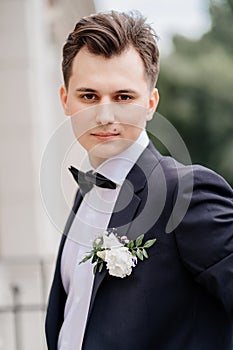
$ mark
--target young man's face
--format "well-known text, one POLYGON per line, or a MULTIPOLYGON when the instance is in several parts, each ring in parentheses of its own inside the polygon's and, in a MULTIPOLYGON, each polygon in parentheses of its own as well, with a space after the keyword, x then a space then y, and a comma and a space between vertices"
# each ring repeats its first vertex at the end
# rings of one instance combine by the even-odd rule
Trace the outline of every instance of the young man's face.
POLYGON ((78 53, 73 61, 72 72, 69 82, 68 90, 63 85, 60 90, 60 94, 65 114, 72 117, 72 126, 77 139, 80 143, 88 152, 90 160, 95 168, 105 160, 113 156, 118 154, 130 146, 138 137, 143 128, 145 128, 146 121, 151 119, 158 103, 159 98, 157 89, 151 90, 145 75, 145 71, 143 63, 139 55, 135 49, 131 47, 120 55, 108 58, 90 53, 84 46, 78 53))

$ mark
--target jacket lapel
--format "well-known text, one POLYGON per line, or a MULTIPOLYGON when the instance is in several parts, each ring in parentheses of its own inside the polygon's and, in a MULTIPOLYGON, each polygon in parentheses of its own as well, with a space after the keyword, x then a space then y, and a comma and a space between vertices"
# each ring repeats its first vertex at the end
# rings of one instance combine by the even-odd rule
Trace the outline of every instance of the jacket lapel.
MULTIPOLYGON (((157 166, 159 157, 155 156, 154 152, 154 148, 150 143, 149 145, 139 158, 137 162, 132 168, 123 184, 116 202, 113 213, 110 220, 108 227, 109 229, 113 228, 117 228, 117 234, 121 236, 126 235, 130 240, 130 228, 140 208, 140 205, 147 192, 147 180, 155 167, 157 166)), ((101 284, 103 280, 107 273, 107 269, 103 269, 101 273, 96 273, 95 277, 94 282, 90 304, 88 315, 88 320, 89 320, 93 307, 96 295, 101 284)))
POLYGON ((64 318, 64 310, 67 296, 65 291, 63 287, 61 276, 61 261, 62 253, 67 236, 70 228, 74 219, 75 215, 82 200, 82 196, 78 190, 72 210, 68 218, 61 240, 57 259, 54 277, 50 293, 48 306, 46 318, 46 333, 49 349, 57 349, 57 342, 59 334, 64 318))
MULTIPOLYGON (((117 233, 121 235, 121 236, 126 235, 130 227, 132 221, 141 201, 140 197, 139 197, 134 193, 132 193, 132 188, 126 180, 120 191, 114 210, 114 213, 112 214, 108 228, 117 228, 117 233), (127 206, 128 199, 131 198, 130 202, 127 206), (119 209, 124 208, 121 210, 119 209)), ((91 313, 96 295, 97 292, 103 280, 107 273, 107 269, 103 269, 101 273, 97 272, 95 276, 90 305, 88 315, 88 320, 91 313)))

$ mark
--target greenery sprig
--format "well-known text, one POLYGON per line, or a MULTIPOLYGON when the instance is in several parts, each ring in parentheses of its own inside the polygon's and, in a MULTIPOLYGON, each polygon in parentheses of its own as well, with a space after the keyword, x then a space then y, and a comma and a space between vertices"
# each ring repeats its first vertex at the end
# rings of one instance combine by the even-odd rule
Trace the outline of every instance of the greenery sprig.
MULTIPOLYGON (((128 276, 131 272, 133 267, 135 267, 137 263, 137 259, 142 261, 148 257, 147 249, 153 246, 156 241, 156 239, 147 240, 147 241, 143 243, 144 238, 144 234, 139 235, 136 240, 130 240, 130 242, 126 236, 117 236, 115 228, 111 231, 105 231, 102 236, 96 238, 93 242, 93 247, 91 251, 79 262, 84 263, 90 259, 92 264, 94 264, 94 273, 101 272, 106 263, 109 270, 109 273, 116 276, 114 273, 114 266, 112 266, 112 261, 117 262, 117 269, 122 268, 122 270, 126 269, 130 273, 126 273, 128 276), (114 255, 114 259, 110 258, 112 253, 114 255), (108 239, 108 244, 106 244, 106 239, 108 239), (124 262, 128 259, 127 263, 124 262)), ((121 275, 117 277, 125 277, 125 275, 121 275)))

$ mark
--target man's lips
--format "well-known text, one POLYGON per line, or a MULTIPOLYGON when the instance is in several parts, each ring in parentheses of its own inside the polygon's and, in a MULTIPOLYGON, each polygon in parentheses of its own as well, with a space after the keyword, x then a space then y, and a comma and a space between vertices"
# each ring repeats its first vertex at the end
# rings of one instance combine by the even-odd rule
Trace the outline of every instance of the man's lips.
POLYGON ((117 136, 119 136, 119 133, 113 133, 109 132, 105 133, 101 132, 97 132, 95 133, 91 133, 91 135, 101 140, 106 140, 111 139, 117 136))

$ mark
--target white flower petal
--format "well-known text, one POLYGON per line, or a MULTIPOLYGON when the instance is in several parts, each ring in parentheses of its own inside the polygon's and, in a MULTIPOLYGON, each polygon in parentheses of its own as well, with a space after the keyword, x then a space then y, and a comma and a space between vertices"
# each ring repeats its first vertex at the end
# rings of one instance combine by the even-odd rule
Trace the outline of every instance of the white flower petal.
POLYGON ((123 246, 120 242, 118 238, 112 233, 109 236, 105 235, 103 237, 103 247, 106 248, 111 248, 115 247, 114 248, 123 246))
POLYGON ((129 250, 125 247, 120 246, 122 247, 115 248, 111 248, 113 249, 106 251, 105 258, 105 260, 107 264, 107 268, 109 272, 110 275, 123 278, 131 274, 132 270, 132 266, 133 268, 135 266, 135 262, 133 260, 133 256, 129 250))
POLYGON ((103 260, 105 260, 106 253, 105 249, 104 251, 98 251, 96 254, 97 256, 103 260))

